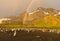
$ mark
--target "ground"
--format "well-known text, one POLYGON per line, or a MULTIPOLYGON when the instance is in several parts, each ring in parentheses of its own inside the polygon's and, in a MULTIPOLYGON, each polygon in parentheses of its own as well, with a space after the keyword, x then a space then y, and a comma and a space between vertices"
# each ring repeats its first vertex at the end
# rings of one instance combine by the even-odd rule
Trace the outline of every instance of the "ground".
POLYGON ((16 30, 16 35, 14 37, 14 31, 8 30, 10 31, 1 31, 0 29, 0 41, 60 41, 60 32, 59 34, 52 32, 42 32, 41 30, 37 30, 33 31, 34 30, 29 31, 29 32, 25 30, 18 30, 20 31, 16 30))

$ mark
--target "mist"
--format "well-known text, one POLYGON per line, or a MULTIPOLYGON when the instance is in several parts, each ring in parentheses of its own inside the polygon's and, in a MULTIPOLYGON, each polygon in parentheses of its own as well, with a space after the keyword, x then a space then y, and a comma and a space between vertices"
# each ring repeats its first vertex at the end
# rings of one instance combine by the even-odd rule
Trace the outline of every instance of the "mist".
POLYGON ((31 3, 32 0, 0 0, 0 17, 7 17, 11 16, 18 15, 24 11, 27 10, 29 12, 33 11, 34 10, 39 7, 44 7, 51 8, 49 7, 54 8, 60 10, 60 0, 33 0, 33 2, 31 3))

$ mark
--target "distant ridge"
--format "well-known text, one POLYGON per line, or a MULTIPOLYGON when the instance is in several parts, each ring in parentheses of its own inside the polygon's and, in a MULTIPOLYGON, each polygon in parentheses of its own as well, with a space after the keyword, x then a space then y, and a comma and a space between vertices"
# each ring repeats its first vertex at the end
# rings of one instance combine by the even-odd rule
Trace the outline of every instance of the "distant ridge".
POLYGON ((60 11, 58 10, 56 10, 52 8, 46 8, 40 7, 38 8, 34 11, 33 11, 30 13, 26 11, 23 12, 23 13, 18 16, 13 17, 9 17, 11 18, 11 21, 9 22, 16 24, 14 23, 21 24, 23 25, 23 24, 28 26, 32 26, 32 25, 36 27, 39 27, 42 26, 40 27, 45 26, 60 26, 60 11))

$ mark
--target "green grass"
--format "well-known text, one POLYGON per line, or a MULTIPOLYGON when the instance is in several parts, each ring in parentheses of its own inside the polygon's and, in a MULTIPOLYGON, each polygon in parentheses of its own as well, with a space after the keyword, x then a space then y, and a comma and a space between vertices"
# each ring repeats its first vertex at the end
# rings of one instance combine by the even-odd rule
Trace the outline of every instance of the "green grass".
POLYGON ((5 25, 1 24, 0 27, 1 28, 30 28, 28 29, 32 28, 41 29, 45 29, 43 28, 48 29, 60 29, 60 26, 56 26, 46 27, 41 27, 29 26, 19 25, 17 24, 18 25, 14 24, 5 25))

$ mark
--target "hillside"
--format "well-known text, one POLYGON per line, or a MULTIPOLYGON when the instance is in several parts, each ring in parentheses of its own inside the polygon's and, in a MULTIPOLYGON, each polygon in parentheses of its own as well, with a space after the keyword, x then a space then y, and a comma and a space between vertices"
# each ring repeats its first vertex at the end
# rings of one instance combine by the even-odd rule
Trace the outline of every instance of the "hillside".
POLYGON ((26 11, 25 11, 21 14, 17 16, 10 17, 8 17, 12 19, 8 22, 8 20, 7 23, 5 23, 6 21, 5 21, 2 23, 8 24, 8 23, 11 24, 20 24, 21 26, 30 27, 49 27, 53 26, 51 27, 55 26, 53 27, 57 26, 55 27, 60 26, 60 11, 58 10, 56 10, 52 8, 44 8, 40 7, 38 8, 34 11, 33 11, 30 13, 26 11))
POLYGON ((30 13, 27 12, 22 14, 23 16, 25 13, 25 17, 24 15, 22 19, 23 19, 22 23, 23 21, 23 24, 25 24, 36 27, 40 27, 49 26, 47 27, 54 26, 60 26, 60 11, 58 10, 56 10, 52 8, 45 8, 39 7, 41 8, 36 8, 38 9, 30 13), (27 15, 27 13, 28 13, 28 14, 27 15))

